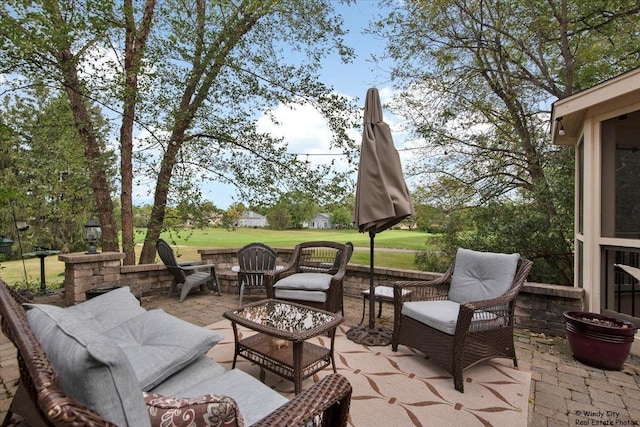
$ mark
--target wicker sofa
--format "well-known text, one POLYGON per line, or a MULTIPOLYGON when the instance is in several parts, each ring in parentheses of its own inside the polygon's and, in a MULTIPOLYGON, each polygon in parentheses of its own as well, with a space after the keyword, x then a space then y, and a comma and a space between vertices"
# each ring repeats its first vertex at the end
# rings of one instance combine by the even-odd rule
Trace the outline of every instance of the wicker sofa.
POLYGON ((68 426, 175 426, 184 425, 259 426, 346 425, 351 395, 351 387, 346 378, 336 374, 328 376, 290 401, 252 377, 237 369, 227 371, 204 354, 221 338, 215 332, 194 326, 158 310, 144 310, 127 288, 122 288, 73 307, 63 308, 39 304, 19 304, 25 301, 0 279, 0 311, 2 315, 2 331, 17 347, 20 376, 20 382, 3 426, 16 414, 26 420, 29 425, 68 426))

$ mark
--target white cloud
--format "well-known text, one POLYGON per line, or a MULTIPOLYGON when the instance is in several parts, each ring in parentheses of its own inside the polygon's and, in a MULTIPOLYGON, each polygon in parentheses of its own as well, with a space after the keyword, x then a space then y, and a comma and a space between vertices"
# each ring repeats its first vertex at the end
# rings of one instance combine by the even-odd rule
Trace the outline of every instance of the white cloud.
MULTIPOLYGON (((287 152, 298 154, 299 161, 307 161, 315 165, 328 163, 336 159, 336 167, 346 167, 346 159, 341 155, 342 150, 330 147, 332 136, 330 129, 321 113, 314 108, 310 103, 300 104, 279 105, 271 112, 276 122, 275 124, 268 115, 264 115, 258 119, 257 124, 258 130, 276 137, 281 137, 288 146, 287 152)), ((350 136, 358 141, 359 136, 355 134, 350 136)))
POLYGON ((258 120, 257 125, 259 131, 270 134, 277 137, 282 137, 289 147, 289 152, 297 153, 328 152, 331 138, 331 133, 322 115, 310 104, 298 104, 294 105, 280 105, 273 110, 272 114, 279 124, 274 123, 268 116, 264 115, 258 120))
MULTIPOLYGON (((345 170, 349 167, 344 156, 340 156, 342 150, 330 147, 332 134, 323 115, 309 103, 281 105, 276 107, 268 114, 263 114, 257 121, 257 127, 258 131, 282 138, 288 147, 287 152, 299 154, 298 159, 302 161, 309 161, 312 165, 327 164, 334 160, 334 167, 338 170, 345 170)), ((384 87, 379 89, 383 110, 383 116, 386 123, 391 127, 395 146, 399 149, 402 165, 407 164, 413 152, 401 150, 410 141, 405 141, 407 134, 404 128, 404 119, 391 113, 390 109, 384 108, 384 104, 392 99, 395 91, 390 87, 384 87)), ((235 189, 231 186, 207 182, 202 185, 203 194, 220 208, 227 208, 231 202, 235 189)), ((150 189, 149 183, 141 183, 142 185, 134 189, 134 196, 146 201, 150 200, 145 195, 150 189)), ((362 129, 350 131, 350 136, 359 145, 362 137, 362 129)), ((359 107, 364 108, 364 97, 361 97, 362 105, 359 107)), ((136 139, 145 136, 143 131, 136 139)), ((354 173, 353 179, 355 183, 356 174, 354 173)))

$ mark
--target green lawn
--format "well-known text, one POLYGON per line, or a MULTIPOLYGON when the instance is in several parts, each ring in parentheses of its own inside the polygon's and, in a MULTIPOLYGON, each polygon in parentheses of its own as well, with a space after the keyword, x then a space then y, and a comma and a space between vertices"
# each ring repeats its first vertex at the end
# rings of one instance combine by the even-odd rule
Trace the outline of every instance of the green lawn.
MULTIPOLYGON (((350 263, 369 265, 369 255, 370 239, 368 233, 359 233, 355 230, 288 230, 284 231, 263 229, 241 228, 231 231, 219 228, 184 230, 178 234, 163 233, 161 237, 173 245, 175 241, 177 255, 184 260, 199 260, 198 249, 211 248, 239 248, 250 242, 262 242, 277 248, 292 248, 299 242, 322 240, 345 242, 351 241, 356 249, 350 263)), ((375 236, 374 248, 377 249, 374 260, 376 266, 410 269, 414 268, 413 264, 414 256, 413 252, 399 252, 385 251, 384 249, 400 249, 419 250, 424 248, 429 239, 429 234, 421 232, 402 230, 387 230, 375 236)), ((0 278, 9 284, 25 283, 25 270, 27 271, 27 282, 33 287, 39 286, 40 278, 40 269, 39 258, 24 259, 24 269, 22 260, 14 261, 0 262, 0 278)), ((64 263, 58 261, 56 254, 45 258, 46 281, 49 287, 54 287, 64 281, 64 263)), ((142 231, 136 234, 138 245, 142 243, 144 232, 142 231)))
MULTIPOLYGON (((369 247, 370 241, 368 233, 360 233, 355 230, 316 230, 312 229, 294 230, 274 230, 255 228, 239 228, 234 231, 229 231, 218 228, 197 229, 180 232, 181 236, 174 236, 175 243, 182 245, 205 247, 240 247, 251 242, 262 242, 275 247, 293 247, 300 242, 322 240, 345 242, 351 241, 357 247, 369 247)), ((418 250, 424 248, 425 242, 431 235, 422 232, 402 230, 387 230, 375 236, 375 247, 418 250)), ((173 240, 168 233, 163 233, 161 237, 168 241, 173 240)), ((137 233, 138 242, 142 242, 144 233, 137 233)))

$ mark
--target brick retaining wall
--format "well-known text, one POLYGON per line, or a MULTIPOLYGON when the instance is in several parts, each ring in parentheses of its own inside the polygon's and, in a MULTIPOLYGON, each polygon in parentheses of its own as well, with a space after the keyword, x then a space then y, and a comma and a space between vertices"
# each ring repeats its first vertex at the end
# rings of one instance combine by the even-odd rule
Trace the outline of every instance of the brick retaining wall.
POLYGON ((555 285, 526 282, 516 301, 515 318, 515 324, 519 327, 556 336, 565 334, 564 320, 562 314, 565 310, 584 310, 584 289, 566 286, 555 285))
MULTIPOLYGON (((167 292, 173 280, 171 275, 162 263, 127 266, 120 265, 125 254, 114 252, 97 254, 78 253, 59 255, 58 259, 65 263, 65 278, 64 282, 66 305, 71 305, 84 301, 86 290, 109 286, 130 286, 133 293, 140 296, 154 295, 167 292)), ((516 305, 515 322, 518 327, 555 336, 564 334, 564 323, 562 312, 568 310, 582 310, 584 306, 584 289, 570 287, 535 283, 526 283, 520 293, 516 305)), ((237 276, 230 268, 237 263, 236 249, 200 249, 199 253, 203 262, 216 264, 216 272, 223 292, 237 292, 237 276)), ((376 285, 389 285, 398 280, 432 280, 441 274, 437 273, 412 270, 381 268, 374 268, 374 280, 376 285)), ((344 285, 345 295, 360 296, 362 291, 369 288, 370 272, 368 265, 348 264, 344 285)), ((293 254, 293 249, 276 249, 278 252, 277 265, 285 265, 293 254)))

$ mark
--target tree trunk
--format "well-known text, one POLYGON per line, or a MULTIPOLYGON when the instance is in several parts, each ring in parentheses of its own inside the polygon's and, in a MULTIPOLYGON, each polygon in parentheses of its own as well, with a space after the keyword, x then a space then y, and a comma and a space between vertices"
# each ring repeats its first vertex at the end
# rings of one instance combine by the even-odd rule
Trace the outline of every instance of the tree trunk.
POLYGON ((166 206, 170 181, 171 178, 176 156, 179 150, 179 143, 169 143, 161 164, 160 170, 157 180, 153 206, 150 219, 147 228, 147 232, 144 243, 139 262, 141 264, 150 263, 154 262, 156 250, 155 246, 163 227, 164 219, 166 212, 166 206))
POLYGON ((84 102, 86 98, 82 97, 83 90, 79 81, 70 50, 67 49, 59 53, 60 67, 62 71, 65 84, 65 89, 68 96, 76 127, 83 142, 86 161, 91 175, 91 186, 94 193, 98 214, 98 220, 102 229, 101 247, 103 251, 119 251, 118 239, 113 204, 100 144, 97 138, 94 126, 88 106, 84 102))
POLYGON ((124 67, 125 77, 123 100, 123 116, 120 134, 121 162, 121 211, 122 249, 125 255, 123 265, 135 265, 135 247, 133 223, 133 204, 132 197, 133 175, 132 165, 133 143, 133 133, 136 105, 136 95, 138 91, 138 78, 139 68, 150 30, 156 0, 146 0, 145 9, 139 32, 136 30, 132 4, 132 0, 125 0, 124 5, 126 20, 125 53, 124 67))
MULTIPOLYGON (((187 132, 192 123, 195 113, 206 98, 211 86, 224 64, 229 54, 241 39, 256 23, 258 19, 271 12, 272 2, 264 1, 244 4, 245 9, 240 11, 236 20, 228 23, 227 28, 218 35, 218 40, 209 44, 209 50, 199 50, 193 60, 194 64, 191 74, 186 81, 176 120, 162 160, 157 180, 153 206, 142 251, 139 260, 140 264, 154 262, 156 250, 155 246, 163 226, 169 189, 177 154, 184 143, 187 132)), ((203 0, 197 0, 195 4, 198 10, 198 19, 193 30, 202 37, 206 32, 205 20, 207 3, 203 0)))
POLYGON ((120 164, 121 174, 121 218, 122 240, 122 250, 125 255, 123 262, 124 265, 135 265, 135 248, 133 224, 133 213, 132 190, 133 181, 132 160, 133 143, 132 139, 134 107, 128 99, 124 105, 122 124, 120 134, 120 138, 121 160, 120 164))

